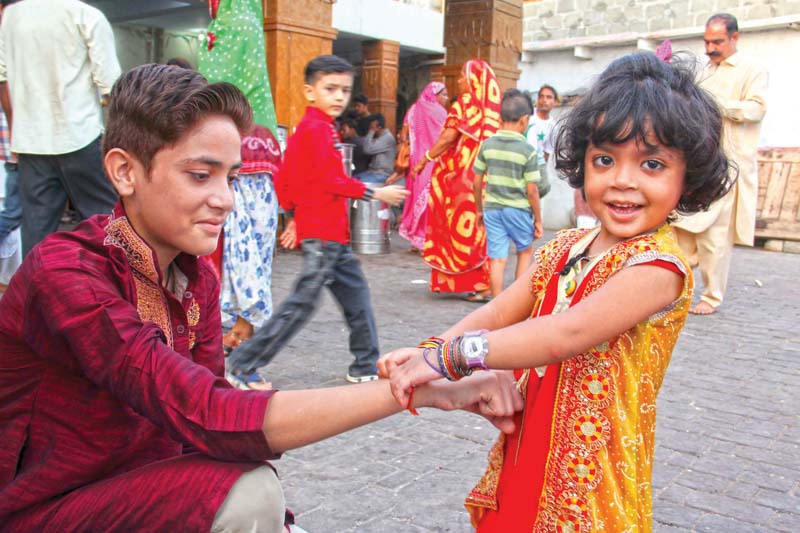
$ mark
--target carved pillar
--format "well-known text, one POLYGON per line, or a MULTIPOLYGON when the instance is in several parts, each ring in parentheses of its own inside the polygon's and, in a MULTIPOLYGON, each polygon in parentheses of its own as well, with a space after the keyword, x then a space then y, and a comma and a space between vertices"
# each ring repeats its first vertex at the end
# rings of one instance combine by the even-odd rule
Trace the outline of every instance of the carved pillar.
POLYGON ((396 121, 399 56, 400 42, 386 40, 362 42, 363 61, 362 66, 362 91, 369 99, 369 106, 370 112, 384 114, 387 130, 394 133, 396 121))
POLYGON ((332 43, 338 32, 332 28, 332 3, 327 0, 263 0, 264 28, 268 71, 279 124, 288 126, 290 133, 302 117, 306 104, 302 91, 304 80, 304 68, 308 61, 319 55, 332 53, 332 43))
POLYGON ((432 54, 428 56, 428 57, 431 62, 429 69, 429 81, 435 81, 444 82, 445 78, 443 70, 445 57, 444 54, 432 54))
POLYGON ((458 95, 457 82, 464 62, 472 58, 479 58, 488 62, 492 67, 503 90, 515 87, 521 71, 517 68, 522 46, 523 0, 448 0, 445 5, 445 21, 444 44, 446 51, 446 64, 443 70, 450 95, 458 95))

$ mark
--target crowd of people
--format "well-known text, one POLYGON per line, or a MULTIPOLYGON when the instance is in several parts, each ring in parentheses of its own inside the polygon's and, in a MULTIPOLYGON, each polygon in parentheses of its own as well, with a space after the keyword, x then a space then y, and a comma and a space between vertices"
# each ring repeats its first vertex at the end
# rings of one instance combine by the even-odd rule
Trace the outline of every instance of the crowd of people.
MULTIPOLYGON (((429 81, 404 118, 397 136, 362 94, 352 98, 355 67, 334 54, 316 57, 305 66, 302 91, 308 107, 281 153, 263 80, 225 54, 209 55, 198 71, 185 62, 143 65, 121 73, 110 25, 100 11, 78 1, 4 0, 0 33, 0 97, 8 127, 5 204, 0 216, 0 253, 20 226, 24 259, 0 299, 0 530, 113 529, 302 532, 288 510, 272 461, 283 453, 400 412, 425 407, 478 412, 501 430, 485 475, 465 501, 477 531, 649 530, 652 519, 651 469, 654 449, 655 399, 687 314, 712 314, 722 301, 733 243, 753 244, 755 190, 755 145, 766 106, 767 73, 737 54, 738 26, 733 16, 719 13, 708 20, 704 36, 709 63, 698 79, 691 61, 663 48, 616 58, 559 123, 551 116, 559 95, 550 84, 531 94, 515 89, 502 91, 490 64, 478 57, 464 62, 452 104, 444 83, 429 81), (429 290, 484 304, 447 330, 382 356, 368 282, 349 244, 348 200, 376 200, 398 207, 397 230, 431 271, 429 290), (360 385, 277 392, 257 374, 312 317, 327 286, 347 321, 352 362, 342 377, 360 385), (575 191, 577 225, 534 250, 544 231, 541 198, 563 177, 575 191), (275 246, 301 249, 303 264, 290 295, 273 310, 270 283, 275 246), (82 220, 73 231, 55 233, 67 201, 82 220), (693 307, 693 265, 699 262, 704 288, 700 303, 693 307), (342 166, 341 142, 354 144, 354 173, 342 166), (502 282, 513 242, 516 280, 506 289, 502 282), (285 213, 286 227, 278 232, 278 207, 285 213), (51 47, 35 38, 47 28, 51 47), (41 61, 24 60, 34 48, 41 61)), ((256 25, 247 46, 264 47, 256 25)), ((228 4, 213 16, 222 25, 228 4)))

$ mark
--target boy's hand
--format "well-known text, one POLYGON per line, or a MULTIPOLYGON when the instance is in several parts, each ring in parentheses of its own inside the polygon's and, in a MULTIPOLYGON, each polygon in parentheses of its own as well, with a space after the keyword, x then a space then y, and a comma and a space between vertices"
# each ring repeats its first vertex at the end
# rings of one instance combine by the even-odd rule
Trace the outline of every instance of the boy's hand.
POLYGON ((405 176, 401 173, 397 172, 393 172, 385 181, 384 184, 388 186, 389 185, 391 185, 395 183, 404 177, 405 176))
POLYGON ((282 246, 287 249, 294 249, 298 247, 296 224, 293 218, 287 222, 285 229, 280 236, 279 241, 282 246))
POLYGON ((543 235, 543 227, 541 222, 537 220, 534 224, 534 238, 537 239, 541 238, 543 235))
POLYGON ((480 226, 484 224, 484 218, 483 211, 476 211, 476 223, 479 227, 480 226))
POLYGON ((420 388, 415 395, 415 403, 417 407, 429 406, 445 410, 462 409, 482 415, 503 432, 510 433, 514 430, 513 414, 524 407, 524 401, 516 386, 512 371, 481 371, 454 383, 437 381, 420 388))
POLYGON ((390 185, 374 189, 373 197, 392 206, 396 206, 403 202, 405 198, 410 192, 404 188, 394 185, 390 185))

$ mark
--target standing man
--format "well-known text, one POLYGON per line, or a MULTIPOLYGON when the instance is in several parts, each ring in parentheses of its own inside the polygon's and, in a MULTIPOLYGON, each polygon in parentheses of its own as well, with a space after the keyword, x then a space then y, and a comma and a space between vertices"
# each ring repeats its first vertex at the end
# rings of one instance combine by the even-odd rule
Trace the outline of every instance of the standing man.
POLYGON ((556 91, 552 86, 545 84, 539 90, 537 96, 535 111, 530 118, 530 124, 526 134, 529 143, 536 148, 538 167, 541 173, 546 167, 546 163, 553 150, 551 135, 555 121, 550 115, 552 109, 558 102, 558 95, 556 91))
POLYGON ((0 28, 0 83, 7 83, 14 115, 11 150, 19 155, 19 179, 23 214, 22 225, 23 250, 25 254, 51 232, 56 230, 67 199, 83 219, 99 213, 110 213, 117 197, 103 170, 100 152, 100 139, 103 129, 101 101, 110 91, 121 70, 116 55, 113 33, 110 24, 99 10, 77 0, 23 0, 6 8, 0 28))
POLYGON ((701 76, 701 86, 714 96, 723 114, 723 140, 728 157, 738 165, 738 179, 727 195, 713 204, 708 211, 679 219, 675 224, 680 245, 692 263, 699 264, 704 287, 700 302, 689 311, 695 314, 705 315, 714 313, 723 300, 734 243, 753 246, 758 188, 757 163, 757 149, 762 119, 765 115, 768 75, 764 69, 736 52, 739 35, 737 19, 728 13, 712 15, 707 22, 704 37, 706 53, 710 59, 701 76))

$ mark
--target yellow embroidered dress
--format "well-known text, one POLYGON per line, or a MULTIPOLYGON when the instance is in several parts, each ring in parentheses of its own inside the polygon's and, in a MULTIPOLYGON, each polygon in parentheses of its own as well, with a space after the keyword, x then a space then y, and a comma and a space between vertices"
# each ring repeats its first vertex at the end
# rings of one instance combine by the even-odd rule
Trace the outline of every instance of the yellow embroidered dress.
POLYGON ((665 224, 656 231, 619 243, 589 263, 578 261, 568 274, 560 274, 569 260, 585 252, 599 230, 566 230, 537 251, 538 266, 531 279, 535 302, 532 317, 555 313, 587 297, 621 269, 643 264, 656 265, 680 273, 685 280, 681 294, 671 305, 615 338, 559 364, 549 365, 541 378, 534 368, 517 372, 526 401, 525 409, 517 418, 517 431, 506 438, 503 434, 490 453, 488 471, 467 498, 466 505, 479 531, 591 532, 639 532, 651 530, 652 512, 651 481, 657 395, 680 331, 685 322, 691 300, 693 284, 691 270, 678 247, 672 229, 665 224))

